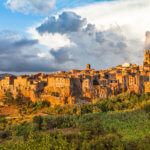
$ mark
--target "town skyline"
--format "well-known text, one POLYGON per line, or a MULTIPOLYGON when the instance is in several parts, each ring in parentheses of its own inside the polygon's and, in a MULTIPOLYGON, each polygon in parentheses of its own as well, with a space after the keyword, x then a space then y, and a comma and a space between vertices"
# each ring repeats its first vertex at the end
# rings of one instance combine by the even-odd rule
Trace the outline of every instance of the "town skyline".
POLYGON ((84 70, 73 69, 68 72, 64 71, 60 71, 55 73, 48 74, 38 73, 31 75, 22 75, 17 77, 13 75, 9 75, 4 78, 1 78, 0 83, 0 98, 2 99, 7 93, 11 93, 11 94, 15 100, 19 96, 24 101, 31 101, 35 103, 39 101, 46 101, 53 105, 64 105, 88 103, 88 102, 93 103, 97 99, 102 99, 106 98, 123 93, 134 93, 140 95, 146 93, 150 93, 150 51, 145 49, 145 58, 142 65, 140 66, 127 63, 117 66, 113 68, 109 68, 106 70, 96 70, 92 68, 90 64, 87 64, 84 70))

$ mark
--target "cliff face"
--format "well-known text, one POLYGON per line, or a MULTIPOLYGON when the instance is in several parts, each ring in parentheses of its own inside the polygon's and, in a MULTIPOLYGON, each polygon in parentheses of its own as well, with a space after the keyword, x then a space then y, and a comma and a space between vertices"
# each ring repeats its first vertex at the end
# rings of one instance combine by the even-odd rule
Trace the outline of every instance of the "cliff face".
POLYGON ((6 76, 5 78, 0 80, 0 98, 2 98, 6 91, 10 90, 15 98, 18 94, 22 95, 22 99, 28 99, 34 102, 41 100, 49 101, 53 105, 57 104, 60 105, 79 103, 92 102, 93 99, 98 98, 104 98, 124 92, 133 92, 137 94, 141 94, 145 92, 150 94, 150 55, 147 49, 145 52, 145 57, 144 61, 143 66, 134 65, 127 63, 107 70, 103 70, 97 71, 90 68, 92 67, 88 64, 86 70, 72 70, 69 72, 62 71, 54 74, 44 74, 40 73, 32 75, 24 75, 17 77, 10 75, 6 76))

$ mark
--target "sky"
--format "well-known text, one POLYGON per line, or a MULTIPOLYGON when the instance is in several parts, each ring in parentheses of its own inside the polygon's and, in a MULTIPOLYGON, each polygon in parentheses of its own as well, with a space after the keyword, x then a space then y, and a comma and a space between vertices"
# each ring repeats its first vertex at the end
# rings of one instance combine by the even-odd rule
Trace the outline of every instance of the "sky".
POLYGON ((13 73, 18 74, 40 72, 45 72, 49 73, 61 70, 68 71, 71 69, 84 69, 87 64, 91 64, 94 69, 99 70, 117 66, 126 62, 141 65, 144 58, 144 52, 145 48, 150 48, 149 44, 150 36, 150 20, 149 16, 150 12, 150 0, 79 0, 13 0, 0 0, 0 63, 0 73, 13 73), (144 40, 147 35, 147 41, 144 40))

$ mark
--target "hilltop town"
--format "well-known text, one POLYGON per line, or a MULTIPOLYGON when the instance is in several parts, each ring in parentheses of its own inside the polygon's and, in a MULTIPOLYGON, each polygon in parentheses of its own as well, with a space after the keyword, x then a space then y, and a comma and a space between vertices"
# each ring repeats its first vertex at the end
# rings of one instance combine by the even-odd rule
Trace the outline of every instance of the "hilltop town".
POLYGON ((111 68, 107 70, 102 70, 98 71, 91 68, 90 64, 87 65, 85 70, 70 70, 69 72, 61 71, 51 74, 47 74, 39 73, 32 75, 22 75, 17 77, 13 75, 9 75, 4 78, 0 80, 0 98, 3 98, 5 92, 10 91, 15 98, 19 94, 25 100, 30 100, 33 102, 37 102, 38 100, 47 101, 52 105, 79 104, 89 102, 93 102, 94 99, 99 98, 101 99, 110 97, 110 96, 119 94, 125 92, 140 94, 145 93, 150 93, 150 55, 149 50, 145 50, 145 58, 142 66, 134 65, 127 63, 118 66, 114 68, 111 68))

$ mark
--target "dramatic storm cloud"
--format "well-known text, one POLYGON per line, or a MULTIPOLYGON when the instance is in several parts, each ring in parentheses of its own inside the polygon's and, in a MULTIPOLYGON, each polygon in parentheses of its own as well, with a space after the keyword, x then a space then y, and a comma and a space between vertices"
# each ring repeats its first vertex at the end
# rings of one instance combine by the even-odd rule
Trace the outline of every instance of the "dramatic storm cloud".
MULTIPOLYGON (((127 46, 126 40, 120 35, 112 30, 103 32, 98 31, 94 28, 90 29, 88 28, 89 24, 86 28, 79 32, 75 32, 68 35, 70 41, 74 42, 74 46, 61 48, 58 50, 57 51, 60 59, 60 53, 62 54, 63 52, 62 58, 68 55, 68 53, 71 53, 73 58, 74 59, 76 64, 79 66, 82 64, 84 64, 84 65, 88 63, 92 64, 94 63, 96 64, 95 67, 100 68, 100 65, 103 66, 107 67, 111 65, 111 64, 116 65, 118 65, 118 61, 123 62, 130 59, 126 56, 128 56, 128 50, 126 50, 127 46), (112 61, 113 60, 109 58, 113 57, 114 59, 113 63, 112 61), (109 36, 107 35, 108 33, 109 35, 109 36)), ((66 61, 68 61, 67 58, 66 61)))
POLYGON ((38 32, 42 34, 47 32, 50 33, 59 33, 63 34, 71 32, 75 32, 80 31, 80 30, 86 23, 86 19, 81 19, 81 17, 75 13, 73 12, 64 12, 58 16, 58 20, 56 17, 50 17, 42 24, 41 25, 41 26, 37 28, 38 32))
MULTIPOLYGON (((56 63, 60 66, 63 64, 66 68, 67 69, 71 69, 71 65, 75 68, 77 68, 82 65, 82 66, 87 64, 88 63, 94 64, 95 69, 96 68, 106 68, 111 66, 115 66, 125 62, 133 62, 133 56, 138 58, 134 58, 139 60, 139 56, 141 53, 140 49, 136 49, 136 55, 134 50, 135 46, 131 44, 138 41, 129 41, 123 34, 119 26, 115 25, 111 27, 106 30, 98 30, 95 25, 88 23, 87 24, 86 18, 82 18, 78 15, 72 12, 61 12, 63 13, 58 16, 58 20, 54 17, 49 18, 37 28, 37 31, 41 34, 53 34, 56 32, 63 35, 64 33, 72 44, 73 45, 70 45, 58 48, 54 48, 50 49, 50 53, 53 57, 56 63), (61 17, 63 16, 70 16, 68 17, 61 17), (72 23, 75 22, 77 23, 72 23)), ((138 46, 138 44, 135 45, 138 46)))
POLYGON ((30 13, 28 12, 33 11, 35 13, 47 13, 51 12, 54 7, 55 1, 56 0, 7 0, 6 4, 5 2, 6 7, 7 7, 14 11, 17 11, 25 13, 30 13))
MULTIPOLYGON (((150 11, 150 4, 149 0, 141 0, 143 1, 135 0, 115 0, 115 1, 91 3, 91 4, 68 9, 60 9, 59 12, 55 12, 53 17, 51 13, 42 21, 29 27, 27 31, 31 39, 25 38, 18 38, 18 36, 13 34, 1 39, 1 56, 4 49, 6 53, 9 65, 7 65, 5 60, 5 66, 9 66, 15 70, 31 70, 47 71, 76 69, 83 69, 87 63, 91 64, 94 69, 105 69, 110 67, 114 67, 125 62, 128 62, 141 65, 144 58, 144 48, 145 32, 150 30, 150 21, 148 20, 150 11), (15 58, 19 59, 20 54, 20 64, 24 63, 25 69, 19 66, 17 69, 11 67, 13 63, 13 57, 15 63, 15 58), (15 53, 17 57, 13 56, 15 53), (8 37, 12 39, 10 41, 8 37)), ((54 4, 48 6, 48 2, 55 2, 50 0, 45 1, 37 0, 39 1, 17 0, 7 0, 6 6, 15 11, 27 12, 50 12, 54 4), (47 7, 41 8, 42 5, 47 7)), ((146 32, 147 38, 145 48, 150 48, 150 33, 146 32)))
POLYGON ((6 35, 0 36, 0 71, 13 72, 41 72, 39 71, 47 72, 51 72, 59 70, 61 68, 56 67, 49 57, 40 57, 39 54, 41 54, 41 50, 38 48, 37 43, 38 45, 38 40, 28 39, 22 39, 21 37, 17 38, 13 38, 15 37, 19 37, 17 35, 11 36, 14 34, 6 32, 6 35))

